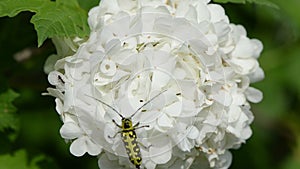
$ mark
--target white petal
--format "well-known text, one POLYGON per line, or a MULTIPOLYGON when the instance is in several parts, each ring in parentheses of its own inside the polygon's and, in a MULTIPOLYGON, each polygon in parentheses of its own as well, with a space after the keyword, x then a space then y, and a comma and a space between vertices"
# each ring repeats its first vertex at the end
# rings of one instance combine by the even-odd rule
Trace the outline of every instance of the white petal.
POLYGON ((236 137, 240 137, 240 134, 234 126, 227 126, 226 131, 226 132, 230 133, 236 137))
POLYGON ((59 98, 59 99, 63 100, 64 95, 63 94, 61 90, 52 88, 47 88, 47 92, 49 93, 42 93, 42 95, 49 95, 59 98))
POLYGON ((206 142, 207 136, 208 134, 213 133, 217 130, 215 126, 209 125, 203 125, 203 126, 200 131, 199 137, 197 139, 197 143, 200 144, 202 144, 205 140, 206 142))
POLYGON ((188 139, 184 138, 183 140, 182 138, 178 144, 178 147, 184 152, 188 151, 189 153, 190 151, 194 146, 195 145, 192 145, 190 141, 188 139))
POLYGON ((236 49, 232 52, 232 56, 236 58, 247 58, 252 57, 254 50, 254 48, 250 39, 246 37, 241 37, 235 48, 236 49))
POLYGON ((210 12, 211 16, 211 21, 213 22, 217 22, 223 20, 227 22, 229 22, 228 18, 225 14, 225 11, 223 7, 217 4, 210 4, 207 6, 210 12))
POLYGON ((182 103, 178 101, 179 102, 176 102, 166 107, 165 106, 164 112, 168 114, 170 116, 174 117, 178 117, 180 114, 182 110, 182 103))
POLYGON ((50 72, 50 74, 48 76, 48 80, 50 84, 61 87, 65 85, 64 84, 66 80, 65 76, 61 73, 57 71, 52 71, 54 72, 50 72))
POLYGON ((99 168, 104 169, 126 169, 126 167, 122 167, 119 163, 119 162, 115 160, 113 161, 108 158, 106 154, 102 154, 98 161, 98 164, 99 168))
POLYGON ((263 72, 262 67, 261 69, 260 67, 256 69, 256 71, 249 75, 250 81, 252 83, 253 83, 263 80, 265 76, 264 74, 264 70, 263 72))
MULTIPOLYGON (((110 123, 109 123, 105 125, 104 130, 104 137, 107 142, 111 144, 115 141, 117 141, 109 137, 113 137, 113 136, 116 131, 114 129, 115 125, 110 123)), ((119 137, 116 137, 116 139, 119 139, 119 137)))
POLYGON ((79 138, 73 141, 70 147, 70 152, 75 156, 79 157, 84 155, 87 151, 86 142, 86 138, 84 137, 79 137, 79 138))
POLYGON ((152 124, 157 125, 156 120, 157 119, 160 117, 161 112, 155 111, 145 111, 147 112, 142 112, 140 117, 139 120, 140 121, 146 124, 150 125, 149 129, 153 127, 155 126, 151 125, 152 124))
POLYGON ((196 89, 194 81, 184 80, 178 80, 177 82, 180 86, 180 90, 183 92, 181 93, 184 98, 190 98, 188 99, 194 98, 195 93, 196 89))
POLYGON ((156 163, 155 163, 150 160, 146 160, 148 161, 144 162, 145 168, 150 169, 155 169, 156 167, 156 163))
POLYGON ((61 127, 60 132, 61 136, 66 139, 74 139, 82 135, 83 133, 81 129, 80 129, 78 125, 72 122, 68 122, 66 123, 61 127))
POLYGON ((198 93, 197 97, 198 96, 197 100, 198 98, 198 102, 200 106, 204 104, 206 101, 206 96, 201 90, 197 89, 197 95, 198 93))
POLYGON ((239 92, 241 93, 236 93, 232 94, 232 96, 234 99, 233 98, 233 103, 231 104, 236 105, 244 105, 246 101, 246 97, 245 97, 244 93, 239 92))
POLYGON ((234 40, 238 41, 241 36, 246 36, 247 33, 245 28, 241 25, 231 25, 233 24, 229 25, 232 27, 233 31, 233 35, 236 36, 237 39, 234 40))
POLYGON ((105 51, 107 52, 106 55, 110 56, 115 54, 115 53, 119 52, 119 51, 121 47, 121 43, 119 39, 115 39, 108 41, 105 45, 105 51))
MULTIPOLYGON (((230 28, 228 24, 229 23, 223 22, 225 21, 221 21, 214 24, 215 33, 216 33, 218 37, 219 43, 221 43, 227 40, 228 34, 230 32, 230 28)), ((232 46, 228 46, 229 48, 232 46)), ((226 49, 229 50, 231 49, 226 49)))
POLYGON ((93 30, 97 28, 97 22, 95 21, 98 21, 98 11, 100 7, 98 6, 97 6, 93 8, 89 11, 88 16, 89 16, 88 19, 88 23, 91 29, 93 30))
POLYGON ((213 46, 211 47, 215 46, 218 42, 218 38, 216 34, 210 33, 208 34, 205 35, 205 36, 209 42, 210 46, 213 46))
POLYGON ((156 89, 160 89, 166 85, 169 81, 170 79, 170 75, 161 71, 155 71, 153 72, 152 81, 152 88, 156 89))
POLYGON ((97 86, 102 86, 107 84, 113 81, 112 80, 110 77, 103 77, 102 78, 101 73, 96 73, 94 77, 94 85, 97 86))
POLYGON ((132 10, 132 8, 133 8, 137 5, 135 1, 129 0, 118 0, 118 4, 120 8, 121 7, 123 9, 128 10, 132 10))
POLYGON ((195 8, 191 6, 189 6, 189 10, 188 8, 186 15, 185 13, 185 18, 189 20, 197 22, 197 12, 195 8))
POLYGON ((196 139, 199 135, 199 130, 194 126, 190 126, 187 130, 188 134, 187 137, 191 139, 196 139))
POLYGON ((172 153, 170 145, 166 145, 168 146, 160 147, 153 147, 155 146, 150 147, 149 154, 150 152, 150 157, 153 162, 157 164, 164 164, 166 163, 171 159, 172 153))
POLYGON ((56 110, 59 115, 61 115, 63 112, 63 104, 61 100, 57 98, 55 100, 56 106, 56 110))
POLYGON ((240 117, 241 112, 241 108, 238 106, 230 106, 230 108, 228 114, 229 118, 228 121, 229 123, 236 122, 240 117))
POLYGON ((256 70, 257 67, 258 69, 258 61, 255 59, 249 58, 251 59, 233 59, 229 62, 231 62, 235 65, 232 65, 236 72, 241 74, 244 75, 251 73, 256 70))
POLYGON ((241 134, 241 138, 246 140, 246 139, 250 138, 251 134, 252 136, 252 131, 250 127, 248 126, 245 128, 244 129, 241 134))
POLYGON ((152 137, 148 138, 152 146, 149 149, 149 157, 154 163, 159 164, 163 164, 167 162, 171 159, 172 153, 172 146, 171 139, 169 136, 160 134, 158 137, 152 137))
POLYGON ((261 101, 263 97, 263 93, 259 90, 252 87, 248 87, 250 88, 247 88, 246 92, 245 90, 246 97, 250 102, 257 103, 261 101))
POLYGON ((200 2, 199 0, 199 4, 198 2, 196 9, 197 7, 198 16, 197 14, 198 19, 198 23, 203 22, 201 21, 209 20, 210 16, 210 13, 206 3, 200 2))
POLYGON ((179 68, 176 68, 174 71, 174 75, 176 79, 182 80, 186 77, 186 73, 183 69, 179 68))
POLYGON ((209 47, 213 47, 207 39, 191 39, 193 40, 189 40, 189 44, 191 48, 192 51, 196 53, 197 58, 198 57, 202 64, 208 67, 212 66, 216 64, 216 60, 217 60, 215 55, 204 55, 203 53, 207 52, 209 48, 209 47))
POLYGON ((93 142, 88 137, 86 140, 86 145, 88 154, 94 156, 99 155, 102 150, 102 148, 98 145, 93 142))
POLYGON ((185 168, 190 168, 194 162, 194 161, 196 157, 187 157, 189 158, 184 161, 185 162, 184 165, 181 166, 185 168))
POLYGON ((85 60, 81 59, 71 56, 68 57, 67 58, 66 56, 65 61, 69 63, 78 64, 84 62, 84 61, 85 60))
POLYGON ((183 109, 182 110, 181 117, 187 117, 196 116, 194 115, 198 114, 199 110, 196 108, 195 107, 195 102, 190 100, 184 99, 182 99, 183 106, 182 107, 183 109))
POLYGON ((158 125, 162 127, 169 127, 169 128, 173 126, 172 122, 173 122, 166 114, 162 114, 159 118, 158 121, 158 125))
POLYGON ((233 99, 230 94, 230 93, 227 92, 223 90, 221 90, 211 98, 215 99, 214 100, 225 106, 229 106, 232 102, 232 98, 233 99))
POLYGON ((260 55, 263 49, 263 45, 262 42, 256 39, 251 39, 251 41, 254 47, 254 51, 252 52, 254 52, 253 57, 258 58, 260 55))
POLYGON ((232 162, 232 156, 231 152, 226 150, 225 153, 220 155, 218 161, 218 166, 215 168, 222 169, 228 169, 230 166, 232 162))

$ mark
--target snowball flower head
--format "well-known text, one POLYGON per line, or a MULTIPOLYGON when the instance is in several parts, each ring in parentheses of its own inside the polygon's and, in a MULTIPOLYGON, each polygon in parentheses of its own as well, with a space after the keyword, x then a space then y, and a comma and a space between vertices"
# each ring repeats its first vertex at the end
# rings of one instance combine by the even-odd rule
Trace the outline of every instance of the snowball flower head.
POLYGON ((71 141, 70 152, 76 156, 81 156, 86 153, 99 158, 98 163, 101 169, 145 168, 150 169, 162 168, 187 169, 191 167, 225 169, 230 167, 232 156, 228 149, 236 149, 250 137, 252 133, 249 125, 253 120, 253 115, 250 109, 249 102, 260 102, 263 94, 258 90, 249 86, 253 82, 263 79, 264 75, 257 60, 262 50, 262 45, 260 41, 248 38, 245 30, 242 26, 231 24, 223 9, 220 5, 209 3, 209 0, 102 0, 99 5, 90 10, 88 21, 91 31, 89 38, 84 41, 66 41, 56 41, 59 54, 50 58, 46 65, 49 75, 49 82, 56 88, 48 88, 48 94, 55 96, 56 109, 64 123, 60 130, 61 136, 65 139, 71 141), (130 117, 133 124, 140 124, 135 128, 139 150, 133 147, 125 147, 121 129, 116 125, 121 125, 122 117, 126 118, 130 117), (135 166, 128 158, 127 149, 133 152, 140 152, 142 159, 140 166, 135 166), (55 58, 60 58, 51 66, 55 58))

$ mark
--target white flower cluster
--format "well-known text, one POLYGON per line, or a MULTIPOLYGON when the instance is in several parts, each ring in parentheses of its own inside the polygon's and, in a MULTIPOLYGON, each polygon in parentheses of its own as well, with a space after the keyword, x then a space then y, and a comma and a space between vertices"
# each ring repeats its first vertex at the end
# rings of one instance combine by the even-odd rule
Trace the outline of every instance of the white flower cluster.
MULTIPOLYGON (((237 148, 249 138, 252 133, 249 126, 254 119, 248 101, 256 103, 262 99, 262 93, 248 85, 265 78, 257 60, 262 50, 262 45, 260 41, 248 38, 245 30, 242 26, 231 24, 222 7, 216 4, 210 4, 208 0, 102 0, 99 6, 95 7, 90 11, 88 20, 91 30, 90 39, 81 43, 72 56, 64 57, 57 61, 52 68, 49 62, 46 69, 50 71, 48 78, 49 82, 56 88, 48 88, 49 94, 56 97, 56 109, 64 123, 60 131, 62 137, 67 140, 71 140, 70 152, 76 156, 81 156, 86 153, 99 157, 99 165, 100 169, 123 168, 133 168, 133 164, 129 161, 120 135, 112 138, 120 129, 111 120, 121 125, 121 120, 117 113, 97 100, 98 99, 112 106, 124 117, 128 117, 157 93, 164 91, 161 95, 154 99, 133 117, 132 122, 151 126, 145 127, 136 130, 138 140, 141 144, 142 168, 152 169, 156 168, 187 169, 194 165, 198 168, 229 168, 232 158, 229 149, 237 148)), ((66 49, 59 45, 61 51, 70 51, 66 49)), ((59 55, 68 55, 60 51, 59 55)))

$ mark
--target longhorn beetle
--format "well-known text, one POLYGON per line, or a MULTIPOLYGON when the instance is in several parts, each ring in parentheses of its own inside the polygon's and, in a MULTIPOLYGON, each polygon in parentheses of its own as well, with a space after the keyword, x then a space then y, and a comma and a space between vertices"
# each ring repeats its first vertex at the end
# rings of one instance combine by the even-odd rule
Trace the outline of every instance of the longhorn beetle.
POLYGON ((135 130, 141 128, 145 127, 149 127, 149 125, 147 125, 139 126, 140 122, 135 123, 133 126, 132 119, 141 109, 152 101, 160 95, 166 91, 167 90, 164 90, 153 97, 141 106, 129 117, 125 117, 122 115, 114 108, 108 104, 98 99, 91 96, 85 95, 92 98, 100 102, 111 109, 118 114, 121 118, 122 123, 121 125, 117 124, 115 120, 113 118, 112 122, 122 130, 119 131, 112 137, 109 136, 109 138, 115 138, 115 136, 119 133, 121 133, 121 137, 125 147, 129 159, 134 166, 138 169, 140 169, 140 167, 142 163, 142 159, 139 144, 138 146, 137 136, 135 130))

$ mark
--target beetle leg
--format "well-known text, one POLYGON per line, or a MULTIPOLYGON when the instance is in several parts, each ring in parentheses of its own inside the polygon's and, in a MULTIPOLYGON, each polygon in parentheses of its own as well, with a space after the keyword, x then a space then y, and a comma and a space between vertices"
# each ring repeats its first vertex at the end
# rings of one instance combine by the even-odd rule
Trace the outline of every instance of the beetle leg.
POLYGON ((122 131, 118 131, 117 133, 116 132, 112 138, 109 134, 108 137, 109 138, 111 139, 116 137, 117 135, 117 134, 122 133, 122 131))
POLYGON ((138 141, 138 144, 142 147, 147 150, 149 150, 149 148, 153 145, 145 146, 142 142, 138 141))
POLYGON ((135 130, 138 129, 146 127, 150 127, 150 125, 145 125, 137 127, 135 127, 137 125, 134 125, 134 128, 135 130))
POLYGON ((123 127, 119 125, 119 123, 118 125, 114 119, 112 121, 117 127, 121 128, 123 127))

